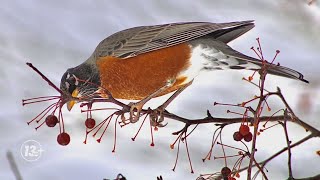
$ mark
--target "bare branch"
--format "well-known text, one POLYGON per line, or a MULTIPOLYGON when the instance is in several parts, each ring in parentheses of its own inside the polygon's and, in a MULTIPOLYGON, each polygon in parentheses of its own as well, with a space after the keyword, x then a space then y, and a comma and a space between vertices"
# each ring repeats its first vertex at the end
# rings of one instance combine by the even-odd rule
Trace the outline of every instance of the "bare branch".
MULTIPOLYGON (((290 146, 291 142, 289 139, 289 137, 287 127, 287 119, 285 118, 283 123, 281 122, 280 122, 284 129, 286 140, 287 144, 288 158, 288 164, 289 178, 287 179, 293 179, 292 171, 291 160, 291 150, 290 146)), ((287 114, 287 110, 285 110, 285 117, 287 114)))

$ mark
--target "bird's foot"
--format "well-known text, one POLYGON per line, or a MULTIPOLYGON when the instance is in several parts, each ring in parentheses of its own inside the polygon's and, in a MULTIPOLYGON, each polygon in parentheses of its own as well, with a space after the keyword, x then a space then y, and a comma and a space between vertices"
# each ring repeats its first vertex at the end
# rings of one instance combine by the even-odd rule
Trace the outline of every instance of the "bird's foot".
POLYGON ((159 106, 159 107, 153 110, 149 109, 150 111, 149 116, 151 125, 154 127, 165 127, 168 123, 163 124, 164 120, 164 116, 163 113, 166 111, 164 107, 163 106, 159 106))
POLYGON ((143 107, 144 103, 140 101, 138 102, 132 102, 127 105, 130 106, 130 118, 129 116, 130 123, 134 123, 138 121, 141 115, 141 111, 143 107))

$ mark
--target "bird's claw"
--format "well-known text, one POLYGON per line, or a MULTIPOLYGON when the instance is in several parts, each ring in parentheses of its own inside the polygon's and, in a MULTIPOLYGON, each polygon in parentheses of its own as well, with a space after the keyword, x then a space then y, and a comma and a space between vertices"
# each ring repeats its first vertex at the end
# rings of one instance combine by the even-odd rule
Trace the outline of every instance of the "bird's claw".
POLYGON ((164 109, 160 107, 156 108, 158 109, 152 110, 151 111, 149 115, 150 121, 152 126, 157 127, 165 127, 168 123, 163 124, 164 118, 164 114, 163 116, 164 109))
POLYGON ((135 103, 133 102, 129 103, 128 106, 130 106, 130 115, 129 119, 131 123, 134 123, 138 121, 140 117, 140 113, 144 104, 140 102, 135 103))
MULTIPOLYGON (((153 110, 149 108, 148 111, 149 116, 151 125, 154 127, 165 127, 168 123, 163 124, 164 120, 164 117, 163 112, 166 110, 161 106, 159 106, 159 107, 153 110)), ((130 112, 129 110, 130 115, 129 119, 130 123, 134 123, 138 121, 141 115, 141 112, 144 104, 140 102, 135 103, 133 102, 129 103, 128 106, 130 106, 130 112)))

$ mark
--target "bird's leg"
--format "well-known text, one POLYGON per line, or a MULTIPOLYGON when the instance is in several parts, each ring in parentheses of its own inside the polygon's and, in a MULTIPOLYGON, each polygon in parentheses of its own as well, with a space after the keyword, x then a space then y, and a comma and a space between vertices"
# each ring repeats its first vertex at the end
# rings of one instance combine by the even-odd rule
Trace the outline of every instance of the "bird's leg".
POLYGON ((165 125, 161 124, 164 120, 163 112, 164 112, 166 107, 176 98, 179 94, 189 86, 192 84, 193 80, 184 85, 175 92, 174 93, 174 94, 161 105, 154 111, 158 112, 155 114, 159 115, 155 118, 150 119, 153 121, 153 125, 161 127, 164 127, 166 124, 165 125))
POLYGON ((138 121, 140 116, 140 113, 143 107, 143 105, 151 99, 157 96, 162 92, 169 88, 170 87, 175 83, 176 79, 171 79, 166 82, 165 86, 162 87, 157 90, 148 96, 138 102, 133 102, 129 103, 130 109, 130 117, 129 119, 131 123, 134 123, 138 121), (135 113, 136 111, 136 115, 135 113))

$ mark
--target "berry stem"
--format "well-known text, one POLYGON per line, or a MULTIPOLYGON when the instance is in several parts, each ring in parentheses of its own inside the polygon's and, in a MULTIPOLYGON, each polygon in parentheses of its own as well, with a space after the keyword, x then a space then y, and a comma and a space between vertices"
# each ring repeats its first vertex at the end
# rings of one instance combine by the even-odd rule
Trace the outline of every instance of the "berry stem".
POLYGON ((224 127, 219 127, 219 128, 215 130, 212 138, 212 142, 211 147, 208 153, 203 160, 203 163, 207 158, 209 161, 212 155, 213 148, 216 143, 218 139, 219 135, 221 135, 221 129, 224 127), (217 132, 218 132, 217 136, 215 136, 217 132))
POLYGON ((227 147, 238 150, 243 151, 245 150, 235 147, 231 146, 224 144, 223 144, 219 142, 217 142, 217 144, 222 145, 226 147, 227 147))
POLYGON ((148 115, 146 115, 141 124, 137 132, 133 138, 132 139, 131 137, 132 141, 136 141, 135 140, 139 133, 148 115))
POLYGON ((110 116, 106 119, 105 119, 101 125, 93 135, 94 137, 98 132, 101 128, 102 128, 106 121, 107 122, 108 120, 108 122, 105 128, 104 129, 104 130, 99 138, 99 139, 96 140, 100 143, 102 138, 106 131, 112 119, 112 115, 110 116))
POLYGON ((114 136, 114 144, 112 152, 114 153, 116 149, 116 144, 117 140, 116 142, 117 137, 116 139, 117 131, 117 121, 119 116, 118 116, 115 121, 114 126, 115 131, 114 136))
POLYGON ((197 128, 199 124, 194 125, 196 126, 183 138, 186 138, 197 128))
POLYGON ((174 147, 174 146, 179 139, 180 142, 182 134, 181 132, 179 135, 174 142, 174 143, 171 144, 172 147, 174 147))
POLYGON ((41 97, 37 97, 33 98, 25 99, 22 100, 22 104, 23 106, 26 105, 35 103, 48 101, 56 99, 58 99, 61 97, 59 96, 45 96, 41 97), (34 100, 36 101, 31 101, 34 100), (32 102, 27 102, 30 101, 32 102))
POLYGON ((62 113, 61 108, 60 106, 59 108, 59 121, 60 129, 60 133, 64 133, 65 131, 64 122, 62 113))
POLYGON ((154 146, 154 139, 153 134, 153 130, 151 122, 151 119, 150 122, 150 132, 151 138, 151 142, 150 146, 154 146))
POLYGON ((36 123, 39 123, 44 117, 45 116, 53 109, 55 104, 54 103, 48 107, 46 111, 47 112, 45 112, 41 115, 42 116, 37 119, 39 120, 36 120, 36 123))
POLYGON ((252 49, 256 55, 257 55, 259 59, 263 59, 261 57, 254 48, 255 47, 251 47, 251 51, 252 49))
MULTIPOLYGON (((175 163, 173 168, 172 171, 175 171, 175 167, 176 168, 179 156, 180 145, 181 139, 179 138, 178 145, 177 153, 175 163)), ((181 135, 180 133, 179 137, 182 136, 181 135)), ((175 143, 176 143, 176 142, 175 141, 175 143)))
POLYGON ((271 63, 272 64, 273 64, 277 56, 280 52, 281 51, 277 50, 275 55, 271 63))
POLYGON ((43 115, 41 119, 40 117, 40 120, 47 114, 55 104, 56 104, 58 103, 54 103, 50 105, 46 108, 34 118, 28 122, 27 123, 28 125, 35 120, 44 113, 44 115, 43 115))
POLYGON ((89 131, 88 130, 89 133, 96 129, 97 128, 96 132, 93 134, 93 137, 95 137, 95 136, 100 130, 107 121, 108 121, 106 128, 109 126, 110 120, 108 116, 106 119, 101 122, 92 129, 89 131))
POLYGON ((191 170, 191 173, 194 173, 192 165, 189 151, 187 141, 187 136, 185 131, 185 139, 184 137, 185 141, 186 149, 189 162, 191 170))
POLYGON ((35 128, 35 130, 39 130, 37 129, 40 128, 45 122, 44 120, 42 123, 35 128))
MULTIPOLYGON (((221 135, 222 129, 221 129, 219 137, 221 143, 222 153, 223 151, 223 156, 227 156, 226 155, 224 147, 224 144, 222 144, 222 136, 221 135)), ((225 166, 227 166, 227 161, 225 157, 224 162, 225 160, 225 166)))
POLYGON ((264 60, 264 58, 261 45, 260 40, 260 38, 255 39, 257 40, 258 44, 258 49, 260 53, 261 57, 261 60, 264 60))

